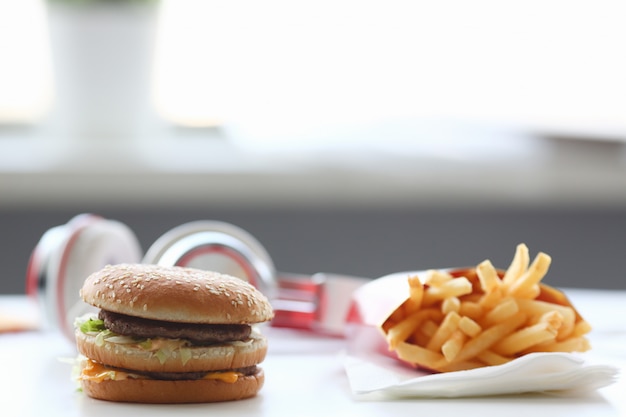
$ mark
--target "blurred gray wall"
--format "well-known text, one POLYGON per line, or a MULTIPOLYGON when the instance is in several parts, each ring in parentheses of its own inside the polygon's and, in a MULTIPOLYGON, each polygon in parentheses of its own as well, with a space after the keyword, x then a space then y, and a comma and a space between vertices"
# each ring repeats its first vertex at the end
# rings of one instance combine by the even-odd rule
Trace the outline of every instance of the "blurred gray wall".
MULTIPOLYGON (((406 270, 474 265, 489 257, 497 267, 507 268, 517 244, 524 241, 529 247, 532 257, 540 250, 552 255, 553 262, 545 282, 556 286, 613 289, 626 289, 626 209, 618 208, 573 208, 485 209, 391 208, 249 209, 171 208, 133 208, 105 209, 96 214, 124 222, 136 232, 144 250, 165 231, 184 222, 206 219, 230 222, 248 230, 266 247, 280 271, 301 273, 330 272, 350 274, 374 278, 388 273, 406 270)), ((24 294, 24 281, 29 255, 43 233, 49 228, 65 223, 79 211, 67 209, 0 208, 0 263, 2 270, 0 277, 0 293, 24 294)))

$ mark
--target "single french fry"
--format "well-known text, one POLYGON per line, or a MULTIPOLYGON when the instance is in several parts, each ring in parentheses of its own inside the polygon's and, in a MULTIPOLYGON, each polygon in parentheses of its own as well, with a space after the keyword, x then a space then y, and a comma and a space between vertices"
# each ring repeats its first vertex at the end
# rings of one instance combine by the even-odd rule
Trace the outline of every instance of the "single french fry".
POLYGON ((564 320, 563 316, 560 312, 555 310, 556 311, 550 311, 545 313, 539 318, 538 322, 540 323, 544 322, 549 324, 550 328, 556 331, 562 326, 564 320))
POLYGON ((590 349, 590 343, 586 338, 582 337, 572 337, 562 341, 538 344, 526 350, 522 353, 543 352, 584 352, 590 349))
POLYGON ((465 334, 470 337, 476 337, 482 330, 482 328, 477 322, 466 316, 462 316, 460 320, 458 326, 461 331, 465 334))
POLYGON ((437 330, 439 326, 434 321, 429 319, 424 321, 421 325, 407 340, 420 346, 425 346, 432 337, 437 330))
POLYGON ((499 287, 500 281, 497 272, 495 268, 489 260, 485 260, 477 266, 476 270, 482 290, 486 293, 492 292, 499 287))
POLYGON ((409 284, 410 288, 423 288, 423 284, 420 279, 419 276, 415 275, 412 275, 408 276, 407 280, 409 284))
POLYGON ((516 354, 538 344, 556 340, 556 330, 550 328, 550 324, 546 322, 541 322, 536 324, 519 330, 502 339, 492 346, 491 350, 496 353, 505 356, 511 356, 516 354))
POLYGON ((563 340, 569 336, 570 336, 574 329, 576 318, 576 312, 570 307, 538 300, 517 299, 516 301, 520 310, 528 314, 531 319, 531 322, 536 322, 546 313, 553 311, 558 311, 563 317, 563 321, 558 331, 557 340, 563 340))
POLYGON ((508 293, 515 296, 515 295, 522 294, 534 285, 540 282, 548 271, 551 261, 551 257, 543 252, 539 252, 525 273, 508 286, 508 293))
POLYGON ((576 321, 571 337, 579 337, 584 335, 590 332, 592 329, 591 325, 586 321, 585 320, 581 320, 577 322, 576 321))
POLYGON ((439 370, 436 366, 438 364, 445 361, 445 359, 441 353, 432 351, 420 346, 404 342, 399 342, 395 350, 399 358, 410 363, 433 370, 439 370))
POLYGON ((431 338, 436 332, 439 327, 439 325, 432 320, 426 320, 422 325, 420 328, 420 331, 431 338))
POLYGON ((476 337, 466 342, 461 350, 455 358, 455 360, 460 362, 472 359, 482 352, 486 350, 503 338, 512 333, 526 321, 527 317, 523 313, 519 312, 518 313, 505 322, 493 326, 484 330, 476 337))
POLYGON ((422 322, 428 319, 440 319, 442 315, 441 312, 436 309, 423 309, 425 310, 420 310, 406 317, 395 325, 388 329, 387 334, 387 339, 390 350, 394 350, 400 342, 407 340, 412 333, 420 326, 422 322))
POLYGON ((440 372, 452 372, 457 371, 468 370, 483 367, 485 366, 484 363, 477 359, 473 359, 464 361, 457 361, 447 362, 444 357, 444 360, 436 363, 437 368, 435 369, 440 372))
POLYGON ((478 304, 481 299, 484 295, 484 293, 482 292, 472 292, 474 293, 464 295, 460 297, 459 297, 462 302, 469 302, 478 304))
POLYGON ((484 309, 476 302, 468 301, 462 301, 460 306, 459 313, 460 315, 468 317, 474 320, 478 320, 478 319, 483 316, 484 309))
POLYGON ((529 252, 528 247, 522 243, 517 245, 515 254, 513 259, 510 265, 507 269, 502 279, 502 284, 507 287, 515 281, 528 269, 529 261, 529 252))
POLYGON ((444 318, 439 327, 435 333, 426 346, 427 349, 434 351, 439 351, 444 342, 448 339, 457 328, 461 317, 458 313, 454 312, 449 312, 444 318))
POLYGON ((405 341, 405 342, 413 344, 420 346, 425 346, 429 339, 429 337, 422 332, 420 327, 420 329, 410 335, 405 341))
POLYGON ((461 330, 455 330, 452 334, 442 345, 441 349, 442 353, 447 361, 452 362, 461 350, 463 345, 467 339, 467 337, 461 330))
POLYGON ((497 323, 502 322, 508 319, 514 315, 520 310, 517 303, 515 299, 509 297, 504 299, 492 309, 485 314, 478 322, 484 327, 489 327, 497 323))
POLYGON ((529 299, 536 299, 540 294, 541 290, 539 285, 538 284, 534 284, 527 288, 522 291, 518 292, 515 296, 516 298, 529 299))
POLYGON ((446 297, 442 302, 441 306, 441 310, 443 314, 446 314, 452 311, 459 313, 461 303, 458 297, 446 297))
POLYGON ((445 282, 436 286, 429 286, 424 293, 424 304, 429 306, 436 302, 449 297, 459 297, 466 294, 470 294, 472 291, 472 284, 466 277, 458 277, 445 282))
POLYGON ((405 313, 404 309, 400 308, 394 310, 385 323, 388 326, 394 325, 399 322, 405 317, 405 313))
POLYGON ((487 349, 476 356, 479 360, 483 362, 487 365, 492 366, 501 365, 508 362, 512 360, 513 358, 503 356, 495 353, 491 350, 487 349))
POLYGON ((445 272, 438 270, 428 270, 425 277, 424 284, 431 286, 436 286, 441 285, 448 281, 454 278, 449 274, 445 272))
POLYGON ((574 310, 570 307, 539 300, 516 299, 516 303, 518 304, 520 310, 527 313, 531 316, 537 316, 538 319, 544 314, 553 311, 557 311, 561 313, 565 319, 570 316, 575 320, 575 314, 574 310))
POLYGON ((482 295, 478 303, 483 307, 487 309, 491 309, 495 307, 503 298, 503 294, 500 288, 496 286, 496 288, 489 292, 482 295))
POLYGON ((409 276, 408 281, 410 290, 409 293, 409 298, 406 303, 406 308, 408 313, 411 313, 420 309, 422 305, 423 293, 424 292, 423 285, 420 280, 418 276, 409 276))

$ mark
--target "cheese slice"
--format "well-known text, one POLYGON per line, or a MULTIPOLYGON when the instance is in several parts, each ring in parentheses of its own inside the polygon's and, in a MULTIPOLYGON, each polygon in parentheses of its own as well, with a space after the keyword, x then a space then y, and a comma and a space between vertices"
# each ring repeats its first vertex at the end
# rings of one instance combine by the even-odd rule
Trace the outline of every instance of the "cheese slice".
POLYGON ((87 380, 99 383, 105 380, 122 380, 127 379, 130 375, 129 373, 109 368, 104 365, 100 364, 89 359, 86 359, 82 367, 81 373, 79 377, 80 380, 87 380))

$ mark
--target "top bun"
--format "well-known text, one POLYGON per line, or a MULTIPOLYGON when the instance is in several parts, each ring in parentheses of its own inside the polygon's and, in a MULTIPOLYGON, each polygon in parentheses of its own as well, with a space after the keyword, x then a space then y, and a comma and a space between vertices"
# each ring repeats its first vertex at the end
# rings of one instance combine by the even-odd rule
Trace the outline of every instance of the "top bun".
POLYGON ((168 267, 144 264, 121 264, 110 265, 90 275, 86 280, 80 292, 82 299, 87 303, 102 309, 122 314, 149 319, 185 323, 224 324, 249 324, 267 321, 273 318, 273 311, 267 298, 253 286, 241 279, 220 273, 180 267, 168 267))

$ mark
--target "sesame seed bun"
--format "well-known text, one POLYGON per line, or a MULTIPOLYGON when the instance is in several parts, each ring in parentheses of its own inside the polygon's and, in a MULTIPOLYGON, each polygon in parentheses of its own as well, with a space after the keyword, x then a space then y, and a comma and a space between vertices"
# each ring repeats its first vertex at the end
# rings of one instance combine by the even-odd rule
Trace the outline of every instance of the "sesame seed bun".
POLYGON ((238 278, 218 273, 188 268, 138 264, 121 264, 107 267, 90 275, 86 280, 80 292, 82 299, 87 303, 102 309, 122 314, 149 319, 184 323, 229 324, 257 323, 270 320, 273 316, 271 305, 265 296, 250 284, 238 278))
POLYGON ((110 401, 142 403, 197 403, 229 401, 249 398, 255 396, 264 384, 264 371, 260 369, 255 375, 240 377, 235 383, 226 383, 216 380, 167 381, 146 379, 127 379, 119 381, 106 380, 101 382, 82 381, 82 389, 87 395, 93 398, 110 401))

